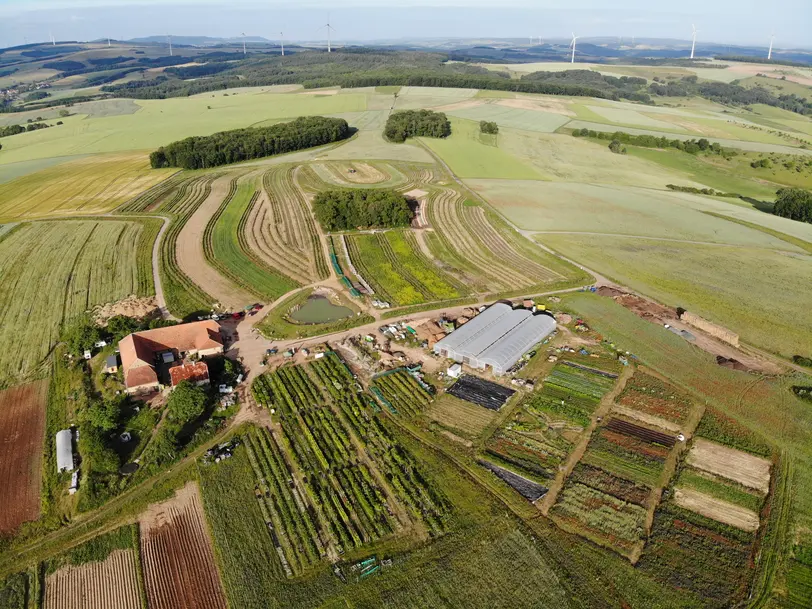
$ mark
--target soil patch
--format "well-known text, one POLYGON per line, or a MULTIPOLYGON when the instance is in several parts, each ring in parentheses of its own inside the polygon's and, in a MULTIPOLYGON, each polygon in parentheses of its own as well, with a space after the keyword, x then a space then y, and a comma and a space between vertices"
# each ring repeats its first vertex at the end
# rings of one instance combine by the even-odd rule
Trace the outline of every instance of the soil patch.
POLYGON ((78 566, 69 565, 46 577, 44 609, 108 609, 114 607, 118 609, 141 609, 141 603, 135 550, 115 550, 104 561, 88 563, 78 566))
POLYGON ((156 297, 140 297, 132 295, 124 299, 95 307, 92 313, 94 320, 101 325, 106 325, 107 321, 114 316, 121 315, 138 318, 159 316, 160 314, 158 303, 156 297))
POLYGON ((679 506, 697 513, 701 515, 746 531, 756 531, 759 526, 759 517, 755 512, 741 507, 689 489, 676 488, 674 496, 675 503, 679 506))
POLYGON ((696 438, 686 460, 688 464, 699 469, 737 482, 743 485, 760 491, 765 494, 769 491, 770 470, 771 464, 769 460, 759 457, 700 438, 696 438))
POLYGON ((496 103, 501 106, 519 109, 523 109, 550 112, 571 117, 575 117, 576 113, 569 109, 566 104, 552 100, 544 99, 537 99, 518 98, 516 99, 501 99, 496 103))

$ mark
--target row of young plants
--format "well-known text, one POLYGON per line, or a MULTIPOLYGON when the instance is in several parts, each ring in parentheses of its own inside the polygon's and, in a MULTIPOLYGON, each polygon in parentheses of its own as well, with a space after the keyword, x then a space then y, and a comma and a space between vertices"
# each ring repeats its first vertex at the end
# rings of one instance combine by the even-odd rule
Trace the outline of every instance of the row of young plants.
POLYGON ((326 555, 324 534, 306 495, 300 491, 291 468, 272 433, 268 429, 258 428, 244 436, 247 454, 257 482, 256 491, 258 502, 263 518, 270 530, 274 544, 285 572, 290 576, 299 574, 310 565, 318 561, 326 555))
POLYGON ((611 431, 602 426, 592 437, 588 445, 587 450, 582 459, 584 463, 590 464, 625 479, 650 486, 656 486, 670 449, 651 444, 628 435, 611 431))
POLYGON ((627 382, 622 393, 617 399, 617 403, 626 407, 679 424, 684 423, 689 417, 693 404, 691 398, 678 391, 670 385, 652 376, 637 370, 627 382))
POLYGON ((554 478, 559 466, 565 461, 573 445, 554 430, 540 428, 531 432, 521 432, 514 429, 499 429, 486 442, 485 449, 488 459, 526 476, 543 482, 554 478))
POLYGON ((390 485, 399 501, 405 505, 414 519, 425 522, 432 535, 440 535, 445 529, 447 516, 450 506, 440 491, 433 486, 412 456, 399 442, 383 421, 383 415, 376 413, 374 404, 368 396, 358 393, 350 393, 337 403, 345 420, 390 485))
POLYGON ((340 552, 383 537, 393 532, 396 525, 382 492, 366 464, 359 456, 353 445, 346 428, 326 402, 320 389, 310 378, 301 366, 283 368, 263 376, 254 394, 271 395, 270 402, 280 420, 283 444, 299 468, 310 499, 321 514, 336 546, 340 552))
POLYGON ((355 389, 356 382, 352 375, 342 360, 333 352, 329 352, 319 359, 315 360, 310 364, 310 368, 323 387, 330 395, 333 400, 340 400, 346 393, 355 389))
POLYGON ((399 369, 394 372, 377 377, 370 386, 383 396, 385 405, 392 408, 397 413, 410 417, 417 416, 434 398, 421 384, 404 369, 399 369))
POLYGON ((358 234, 347 237, 346 241, 351 261, 357 270, 372 287, 377 297, 390 303, 395 306, 420 304, 432 299, 421 292, 419 283, 408 277, 403 276, 397 267, 383 252, 379 240, 380 235, 370 234, 358 234))

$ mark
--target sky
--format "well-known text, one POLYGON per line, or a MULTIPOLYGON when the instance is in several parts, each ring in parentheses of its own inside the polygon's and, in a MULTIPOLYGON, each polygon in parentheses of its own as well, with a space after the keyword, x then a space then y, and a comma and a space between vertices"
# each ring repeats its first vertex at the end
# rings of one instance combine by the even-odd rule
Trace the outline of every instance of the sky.
POLYGON ((339 3, 320 0, 140 0, 0 0, 0 47, 47 40, 51 31, 57 40, 124 39, 161 34, 235 37, 243 33, 275 39, 283 29, 286 40, 314 41, 325 36, 317 29, 329 19, 336 30, 334 39, 351 41, 429 38, 513 38, 537 36, 562 39, 574 32, 579 36, 624 36, 689 39, 692 24, 698 25, 698 41, 766 46, 774 30, 776 48, 812 47, 812 0, 611 0, 345 0, 339 3))

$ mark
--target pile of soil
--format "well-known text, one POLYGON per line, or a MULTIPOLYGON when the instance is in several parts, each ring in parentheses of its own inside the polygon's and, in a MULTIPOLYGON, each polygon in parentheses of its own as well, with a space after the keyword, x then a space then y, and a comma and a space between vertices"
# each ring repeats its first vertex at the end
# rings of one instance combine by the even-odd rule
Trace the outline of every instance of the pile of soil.
POLYGON ((123 315, 129 317, 140 318, 160 315, 156 297, 139 297, 132 295, 124 299, 113 303, 109 303, 95 307, 92 312, 92 316, 97 323, 101 325, 105 325, 109 319, 117 315, 123 315))
POLYGON ((636 295, 632 294, 607 286, 601 286, 597 291, 597 295, 608 297, 613 299, 620 304, 642 318, 662 322, 666 320, 672 320, 677 317, 675 310, 656 303, 636 295))
POLYGON ((725 357, 721 355, 716 356, 716 361, 719 366, 741 371, 750 372, 753 371, 741 362, 735 359, 725 357))

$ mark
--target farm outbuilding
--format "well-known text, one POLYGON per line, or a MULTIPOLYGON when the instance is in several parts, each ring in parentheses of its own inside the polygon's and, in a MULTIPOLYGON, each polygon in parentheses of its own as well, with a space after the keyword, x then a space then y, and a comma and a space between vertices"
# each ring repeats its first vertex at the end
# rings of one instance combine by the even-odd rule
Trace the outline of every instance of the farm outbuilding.
POLYGON ((56 433, 56 452, 57 468, 58 472, 69 471, 73 471, 74 468, 72 432, 69 428, 56 433))
POLYGON ((556 322, 551 316, 544 314, 535 314, 525 309, 514 309, 509 305, 501 302, 493 305, 435 344, 434 352, 439 355, 467 365, 476 369, 483 369, 490 366, 496 375, 502 375, 509 369, 528 351, 556 329, 556 322))

